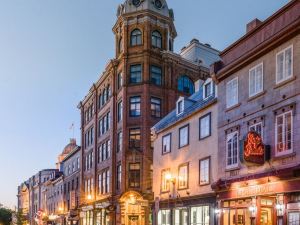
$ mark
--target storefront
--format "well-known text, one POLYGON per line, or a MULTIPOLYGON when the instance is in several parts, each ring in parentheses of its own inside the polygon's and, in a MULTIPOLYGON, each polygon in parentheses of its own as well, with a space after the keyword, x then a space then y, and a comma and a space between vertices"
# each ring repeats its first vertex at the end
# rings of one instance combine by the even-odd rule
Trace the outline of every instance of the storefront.
POLYGON ((215 203, 216 201, 214 196, 208 198, 204 198, 198 197, 200 198, 193 197, 193 199, 181 199, 166 201, 157 202, 155 205, 156 210, 156 224, 159 225, 191 225, 189 224, 198 225, 213 225, 215 220, 214 221, 215 213, 214 215, 215 203))
POLYGON ((82 207, 80 214, 80 217, 81 225, 94 225, 93 221, 94 219, 94 207, 93 205, 89 205, 89 206, 82 207))
MULTIPOLYGON (((245 181, 234 182, 232 183, 228 182, 223 184, 229 187, 226 189, 219 189, 217 197, 218 209, 215 211, 220 225, 252 225, 256 224, 265 225, 300 225, 300 178, 291 177, 286 173, 282 173, 282 177, 291 178, 283 180, 279 176, 270 176, 253 179, 245 179, 245 181)), ((293 168, 289 170, 293 175, 293 168)), ((283 171, 277 171, 279 174, 283 171)))

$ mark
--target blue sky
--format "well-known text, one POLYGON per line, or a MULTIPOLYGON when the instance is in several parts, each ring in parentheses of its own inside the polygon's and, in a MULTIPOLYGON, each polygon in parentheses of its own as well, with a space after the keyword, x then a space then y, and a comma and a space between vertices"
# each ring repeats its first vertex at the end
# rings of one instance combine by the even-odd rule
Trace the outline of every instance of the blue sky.
MULTIPOLYGON (((114 57, 114 38, 111 30, 116 20, 116 12, 117 6, 123 0, 0 0, 0 139, 0 169, 1 173, 0 202, 11 207, 17 204, 16 197, 18 184, 40 170, 54 167, 57 156, 72 136, 72 132, 69 128, 74 121, 75 127, 75 137, 79 141, 79 122, 80 116, 77 105, 100 75, 109 59, 114 57)), ((168 0, 169 7, 173 8, 175 13, 175 24, 177 28, 178 35, 175 48, 177 52, 192 39, 196 38, 205 43, 209 43, 214 47, 221 50, 244 34, 246 24, 256 17, 263 20, 289 1, 287 0, 184 0, 168 0)))

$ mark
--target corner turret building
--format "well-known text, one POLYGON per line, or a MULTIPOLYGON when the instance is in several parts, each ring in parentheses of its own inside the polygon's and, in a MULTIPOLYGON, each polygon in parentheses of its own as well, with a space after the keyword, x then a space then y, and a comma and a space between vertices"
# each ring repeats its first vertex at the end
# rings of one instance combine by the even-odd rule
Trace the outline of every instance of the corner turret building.
POLYGON ((195 89, 194 83, 200 79, 205 80, 209 75, 209 69, 203 66, 201 62, 188 60, 181 55, 173 52, 174 39, 177 35, 174 23, 174 13, 168 6, 166 0, 127 0, 117 8, 117 20, 113 28, 115 36, 116 52, 115 58, 109 61, 104 71, 99 78, 91 87, 85 98, 79 103, 78 107, 81 111, 82 157, 80 211, 81 224, 85 225, 100 224, 151 224, 151 207, 153 199, 152 186, 152 170, 153 152, 151 132, 151 127, 174 108, 178 96, 189 96, 194 93, 195 89))

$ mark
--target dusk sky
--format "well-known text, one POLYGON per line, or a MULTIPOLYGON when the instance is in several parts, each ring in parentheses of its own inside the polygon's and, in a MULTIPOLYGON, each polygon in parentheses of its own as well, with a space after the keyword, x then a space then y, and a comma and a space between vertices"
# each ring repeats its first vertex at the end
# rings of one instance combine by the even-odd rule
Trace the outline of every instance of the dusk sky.
MULTIPOLYGON (((17 186, 41 169, 54 168, 57 157, 74 133, 69 128, 73 122, 75 126, 75 136, 80 144, 79 134, 80 114, 77 108, 78 103, 87 93, 90 87, 99 77, 109 59, 114 58, 114 37, 111 29, 116 20, 116 14, 117 6, 124 0, 0 0, 0 147, 0 203, 13 208, 17 203, 17 186)), ((175 44, 176 53, 193 38, 198 38, 201 42, 210 44, 215 48, 222 50, 245 33, 246 24, 256 17, 263 20, 288 2, 288 0, 168 0, 169 7, 174 9, 175 15, 175 23, 178 34, 175 44)))

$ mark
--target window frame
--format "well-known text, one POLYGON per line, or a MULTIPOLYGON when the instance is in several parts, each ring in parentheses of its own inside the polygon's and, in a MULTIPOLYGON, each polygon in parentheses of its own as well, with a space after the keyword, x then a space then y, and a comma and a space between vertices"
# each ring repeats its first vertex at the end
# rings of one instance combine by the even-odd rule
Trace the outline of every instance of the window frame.
POLYGON ((211 161, 211 156, 207 157, 206 157, 199 160, 199 185, 201 186, 205 186, 210 184, 211 182, 211 163, 212 159, 211 161), (206 182, 202 182, 201 184, 201 162, 207 161, 208 159, 208 181, 206 182))
POLYGON ((164 155, 168 154, 172 152, 172 133, 169 133, 165 135, 162 137, 162 155, 164 155), (164 152, 164 139, 166 138, 169 137, 170 139, 170 150, 166 152, 164 152))
POLYGON ((195 93, 195 86, 193 81, 189 76, 185 75, 181 75, 178 77, 177 84, 177 89, 178 91, 186 94, 191 95, 195 93), (189 90, 189 92, 187 92, 186 93, 185 88, 188 88, 189 90), (188 87, 184 85, 188 82, 188 87), (180 86, 181 83, 182 87, 182 88, 180 86), (191 87, 192 89, 192 94, 191 91, 191 87), (182 90, 180 90, 181 88, 182 90))
POLYGON ((142 102, 142 97, 140 96, 130 96, 129 99, 129 116, 132 117, 140 117, 142 114, 141 106, 142 102), (135 108, 134 110, 135 112, 139 112, 139 114, 137 115, 132 114, 133 109, 132 111, 131 107, 132 105, 136 106, 133 108, 135 108), (131 102, 132 99, 136 99, 135 98, 137 99, 138 97, 139 101, 135 102, 131 102), (139 104, 139 110, 137 110, 138 107, 135 107, 139 104))
POLYGON ((238 77, 236 77, 232 79, 227 82, 226 83, 226 108, 229 109, 239 104, 239 81, 238 77), (236 96, 236 102, 232 103, 234 104, 229 105, 228 101, 228 97, 230 93, 229 94, 229 89, 228 87, 230 83, 234 82, 235 80, 237 83, 236 96))
POLYGON ((123 101, 121 100, 120 99, 117 103, 117 122, 120 123, 123 119, 123 101))
POLYGON ((143 79, 143 75, 142 77, 143 71, 143 67, 141 63, 136 63, 138 64, 133 64, 129 66, 129 83, 132 85, 134 85, 142 83, 143 79), (140 79, 135 79, 138 80, 138 81, 133 82, 133 81, 132 76, 134 73, 136 77, 140 79), (132 71, 132 67, 133 68, 136 67, 140 67, 140 70, 138 71, 132 71), (139 72, 139 77, 136 76, 136 74, 138 74, 139 72))
POLYGON ((182 163, 184 164, 180 164, 178 167, 178 190, 185 190, 189 188, 189 163, 182 163), (185 167, 187 168, 186 172, 187 170, 186 181, 186 186, 182 187, 181 188, 179 179, 180 175, 180 169, 185 167))
MULTIPOLYGON (((275 124, 275 157, 278 157, 288 155, 293 153, 294 151, 294 142, 293 144, 294 138, 294 123, 294 115, 293 110, 289 110, 289 111, 284 112, 278 115, 276 115, 275 124), (282 151, 284 152, 279 153, 278 150, 278 119, 279 117, 283 117, 283 126, 285 137, 286 135, 286 124, 285 115, 288 115, 286 114, 291 114, 291 149, 287 150, 282 151)), ((284 144, 286 145, 286 140, 284 140, 284 144)))
POLYGON ((130 34, 130 46, 132 47, 139 46, 143 45, 143 32, 138 28, 136 28, 132 30, 130 34), (139 32, 139 34, 132 34, 135 32, 139 32), (133 42, 134 39, 132 38, 135 38, 135 42, 133 42), (140 44, 139 41, 139 37, 140 39, 140 44))
POLYGON ((150 105, 151 113, 151 117, 157 118, 161 118, 162 116, 162 99, 160 98, 151 96, 150 99, 150 105), (152 105, 156 106, 155 107, 155 112, 153 115, 152 105), (160 104, 152 102, 152 100, 156 100, 160 102, 158 103, 160 104), (156 107, 159 106, 159 111, 156 110, 156 107), (154 115, 157 114, 158 111, 159 112, 159 116, 154 115))
POLYGON ((261 134, 260 134, 263 141, 264 139, 264 131, 263 127, 264 129, 263 122, 261 121, 259 122, 257 122, 251 125, 249 125, 248 130, 249 132, 252 131, 251 128, 254 128, 254 130, 257 134, 258 133, 256 129, 257 126, 260 125, 261 125, 261 134))
POLYGON ((249 84, 249 88, 248 92, 249 94, 249 98, 253 97, 263 92, 264 90, 264 63, 262 62, 249 69, 249 78, 248 82, 249 84), (254 78, 255 76, 254 83, 255 89, 256 89, 257 73, 257 67, 258 69, 261 65, 262 69, 262 78, 261 82, 262 82, 261 86, 261 90, 254 90, 256 91, 253 93, 251 93, 251 72, 254 71, 255 71, 255 75, 254 78))
POLYGON ((150 83, 157 86, 162 86, 163 84, 163 71, 162 67, 154 65, 150 65, 150 83), (153 75, 157 75, 156 76, 160 75, 160 81, 159 83, 153 82, 152 83, 153 75), (153 71, 152 68, 158 69, 160 70, 160 74, 156 72, 153 71))
POLYGON ((233 132, 232 132, 226 135, 226 162, 225 166, 226 164, 226 169, 234 169, 239 167, 239 155, 240 151, 239 146, 239 131, 235 131, 233 132), (228 143, 229 139, 232 139, 236 134, 237 136, 237 163, 229 165, 228 164, 228 143))
POLYGON ((183 126, 178 129, 179 135, 178 144, 179 142, 179 149, 183 148, 189 145, 189 141, 190 137, 189 138, 190 134, 190 129, 188 128, 190 128, 189 124, 187 124, 183 126), (187 144, 183 145, 181 145, 181 130, 185 129, 186 127, 187 129, 187 144))
POLYGON ((162 49, 163 43, 163 38, 161 32, 157 30, 155 30, 151 32, 151 45, 152 47, 162 49), (158 40, 160 40, 160 45, 158 45, 158 40), (159 35, 154 35, 154 33, 156 33, 159 35))
POLYGON ((170 168, 165 169, 161 170, 161 179, 160 192, 162 193, 166 193, 170 192, 170 181, 166 180, 166 173, 170 173, 171 169, 170 171, 170 168), (164 183, 165 183, 167 188, 165 189, 163 189, 164 183))
MULTIPOLYGON (((137 162, 133 163, 129 163, 128 167, 129 167, 128 169, 129 173, 128 180, 128 184, 129 188, 140 188, 141 186, 141 163, 137 162), (140 185, 136 186, 131 186, 130 183, 131 183, 130 181, 132 177, 131 176, 132 174, 130 173, 134 171, 137 172, 138 170, 139 174, 139 179, 138 184, 140 185), (133 164, 138 165, 139 165, 139 169, 137 170, 138 169, 134 169, 134 170, 130 168, 131 165, 135 165, 133 164)), ((136 178, 136 173, 135 176, 134 178, 136 178)))
MULTIPOLYGON (((142 132, 140 127, 136 127, 134 128, 129 128, 129 148, 131 149, 133 148, 139 149, 141 148, 142 136, 141 132, 142 132), (133 147, 131 143, 132 141, 131 137, 133 136, 131 133, 132 130, 139 130, 139 135, 140 139, 139 142, 140 142, 138 147, 135 146, 133 147)), ((137 136, 136 134, 135 136, 137 136)))
POLYGON ((293 45, 291 45, 282 50, 277 53, 276 54, 276 84, 280 84, 288 80, 293 78, 294 74, 293 67, 294 60, 293 59, 294 54, 293 45), (285 52, 290 49, 291 49, 291 75, 289 76, 283 76, 285 77, 281 80, 278 79, 278 56, 283 53, 284 54, 283 65, 283 72, 285 73, 286 69, 285 60, 286 62, 286 57, 285 52))
POLYGON ((177 116, 182 114, 184 111, 184 99, 182 98, 183 99, 179 99, 176 103, 176 110, 177 116))
POLYGON ((202 140, 207 138, 211 136, 212 134, 212 113, 210 112, 204 115, 199 118, 199 140, 202 140), (209 134, 207 136, 201 137, 201 120, 202 120, 207 117, 208 117, 209 117, 209 134))
POLYGON ((205 100, 212 96, 213 96, 214 92, 214 85, 212 80, 210 79, 208 79, 204 82, 203 87, 203 99, 205 100), (206 86, 210 84, 211 85, 210 88, 210 93, 209 95, 205 95, 207 94, 206 91, 206 86))

